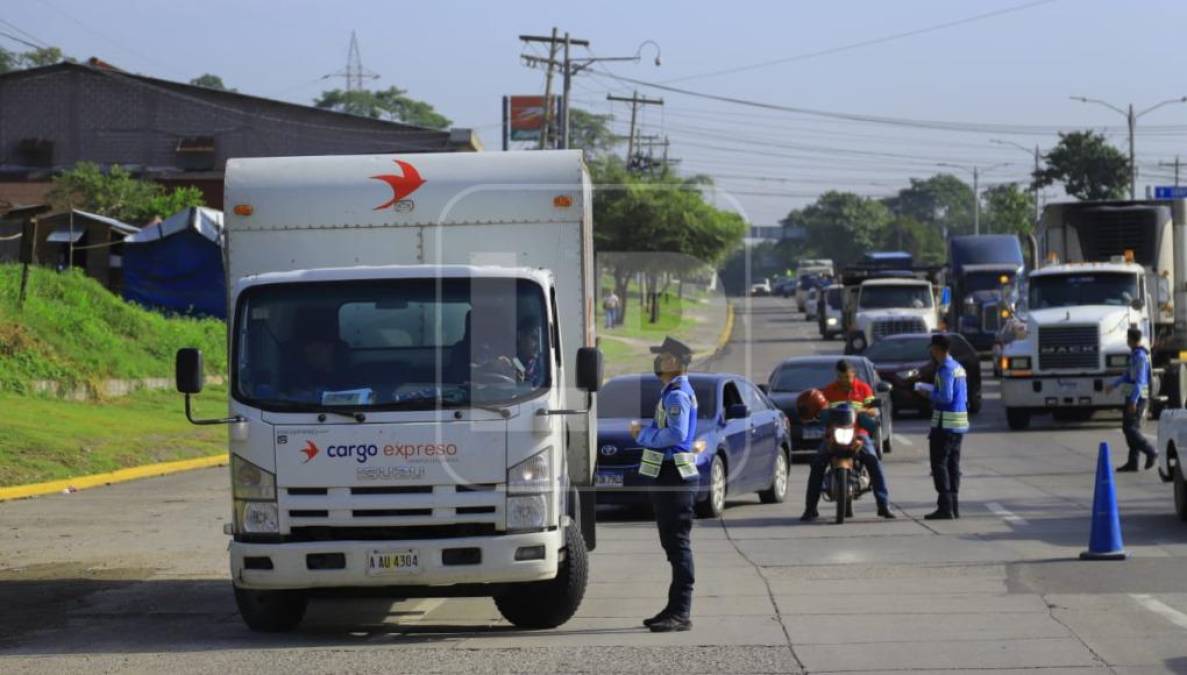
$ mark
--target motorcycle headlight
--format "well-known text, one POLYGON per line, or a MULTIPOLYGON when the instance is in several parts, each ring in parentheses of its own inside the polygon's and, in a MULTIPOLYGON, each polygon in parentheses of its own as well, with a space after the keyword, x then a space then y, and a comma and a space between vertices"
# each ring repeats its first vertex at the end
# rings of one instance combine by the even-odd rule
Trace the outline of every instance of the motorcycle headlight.
POLYGON ((552 491, 552 475, 550 463, 551 447, 509 468, 507 478, 507 493, 539 493, 552 491))
POLYGON ((236 455, 232 454, 231 459, 232 494, 235 499, 262 500, 276 500, 275 475, 255 465, 236 455))
POLYGON ((851 427, 839 427, 834 429, 833 434, 833 440, 837 445, 846 446, 852 443, 855 433, 855 428, 851 427))
POLYGON ((1116 354, 1107 356, 1107 367, 1123 369, 1128 367, 1130 358, 1128 354, 1116 354))
POLYGON ((235 531, 240 533, 255 534, 273 534, 279 532, 279 523, 278 508, 276 502, 248 501, 234 500, 235 520, 235 531))
POLYGON ((537 530, 544 529, 548 523, 548 501, 545 495, 529 495, 523 496, 508 497, 506 513, 507 525, 507 530, 537 530))

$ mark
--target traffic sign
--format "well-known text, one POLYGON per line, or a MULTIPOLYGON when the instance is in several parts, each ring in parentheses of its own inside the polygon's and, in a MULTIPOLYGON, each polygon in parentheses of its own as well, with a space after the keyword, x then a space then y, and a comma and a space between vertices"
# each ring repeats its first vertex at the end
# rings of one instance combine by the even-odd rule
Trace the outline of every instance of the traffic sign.
POLYGON ((1154 190, 1155 199, 1174 199, 1187 198, 1187 186, 1156 186, 1154 190))

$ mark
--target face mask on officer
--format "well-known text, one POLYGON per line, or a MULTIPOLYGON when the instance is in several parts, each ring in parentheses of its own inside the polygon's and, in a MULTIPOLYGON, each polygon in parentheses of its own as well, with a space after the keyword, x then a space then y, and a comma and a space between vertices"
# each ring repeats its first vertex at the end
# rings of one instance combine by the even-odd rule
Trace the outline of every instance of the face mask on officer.
POLYGON ((657 355, 653 362, 653 370, 654 374, 658 377, 663 374, 663 355, 657 355))

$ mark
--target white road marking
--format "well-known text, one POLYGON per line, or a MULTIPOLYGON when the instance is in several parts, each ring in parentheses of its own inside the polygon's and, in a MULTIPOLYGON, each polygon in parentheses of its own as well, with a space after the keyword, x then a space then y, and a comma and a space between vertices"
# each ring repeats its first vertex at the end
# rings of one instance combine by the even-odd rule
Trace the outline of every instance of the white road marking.
POLYGON ((1129 596, 1146 609, 1159 615, 1183 629, 1187 629, 1187 614, 1173 608, 1147 594, 1132 594, 1129 596))
POLYGON ((1000 503, 994 502, 986 503, 986 508, 1005 521, 1009 523, 1021 526, 1027 525, 1028 521, 1005 508, 1000 503))
POLYGON ((914 446, 914 443, 905 436, 898 434, 892 434, 892 439, 894 444, 899 445, 910 447, 914 446))

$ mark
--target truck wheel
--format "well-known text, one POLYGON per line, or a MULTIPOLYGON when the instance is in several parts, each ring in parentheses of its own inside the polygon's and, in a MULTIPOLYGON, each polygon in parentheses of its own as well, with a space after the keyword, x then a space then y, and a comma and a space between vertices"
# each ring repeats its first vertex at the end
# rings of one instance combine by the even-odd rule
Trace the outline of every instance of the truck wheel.
POLYGON ((240 615, 250 629, 257 632, 287 632, 296 628, 302 620, 307 607, 308 599, 304 591, 294 590, 256 590, 246 589, 235 586, 234 593, 236 602, 240 615))
POLYGON ((1173 473, 1174 489, 1174 500, 1176 512, 1180 520, 1187 521, 1187 482, 1183 475, 1181 465, 1176 461, 1176 467, 1173 473))
POLYGON ((554 628, 563 624, 575 614, 584 596, 588 578, 588 557, 583 538, 575 525, 565 527, 563 556, 556 577, 552 580, 513 585, 494 597, 495 604, 504 618, 517 627, 528 629, 543 629, 554 628))
POLYGON ((758 493, 762 503, 766 504, 783 503, 787 495, 789 463, 787 458, 789 453, 787 447, 780 447, 775 460, 771 486, 758 493))
POLYGON ((713 458, 709 473, 709 486, 707 498, 703 501, 697 502, 695 506, 696 515, 700 518, 719 518, 723 512, 727 492, 726 469, 724 461, 720 454, 715 454, 713 458))
POLYGON ((1017 408, 1006 408, 1006 414, 1008 426, 1012 430, 1024 430, 1030 425, 1031 414, 1028 410, 1017 408))

